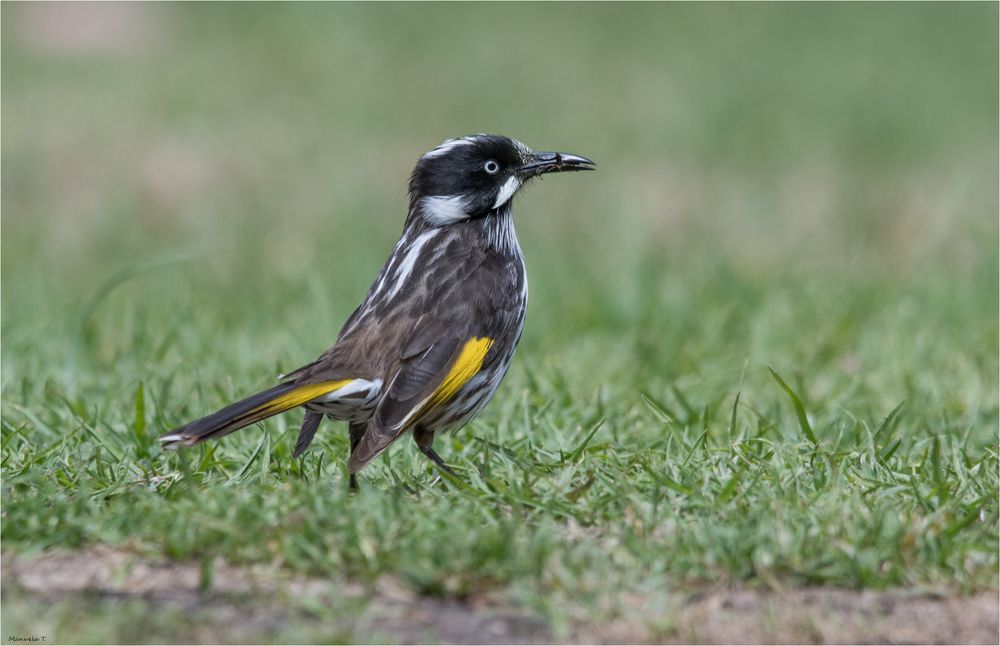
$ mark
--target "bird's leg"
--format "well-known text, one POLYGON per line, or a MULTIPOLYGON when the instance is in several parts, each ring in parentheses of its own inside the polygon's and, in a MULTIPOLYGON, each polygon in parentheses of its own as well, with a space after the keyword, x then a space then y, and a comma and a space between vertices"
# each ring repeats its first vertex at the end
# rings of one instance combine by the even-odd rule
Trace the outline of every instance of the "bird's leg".
MULTIPOLYGON (((351 423, 349 428, 350 453, 352 456, 356 448, 360 443, 366 429, 366 425, 362 423, 351 423)), ((358 487, 357 479, 355 474, 351 473, 349 476, 349 487, 352 491, 356 491, 358 487)))
POLYGON ((440 456, 433 450, 432 446, 434 438, 434 432, 425 430, 418 426, 414 431, 414 438, 420 451, 436 465, 441 470, 454 478, 458 479, 458 476, 452 468, 446 464, 440 456))

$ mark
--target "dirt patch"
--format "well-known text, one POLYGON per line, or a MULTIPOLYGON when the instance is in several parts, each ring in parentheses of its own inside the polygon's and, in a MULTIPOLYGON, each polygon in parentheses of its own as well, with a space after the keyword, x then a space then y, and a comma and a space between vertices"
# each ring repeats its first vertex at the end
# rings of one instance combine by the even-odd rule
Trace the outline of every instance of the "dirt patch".
MULTIPOLYGON (((197 643, 237 643, 271 641, 289 622, 329 623, 305 634, 334 635, 336 640, 409 643, 537 643, 553 641, 546 622, 485 600, 463 601, 422 597, 387 577, 371 587, 351 582, 299 577, 268 567, 240 567, 218 561, 210 564, 176 563, 147 557, 119 549, 97 547, 75 552, 50 552, 29 557, 3 556, 2 576, 4 601, 26 596, 46 604, 77 600, 87 607, 86 612, 112 611, 125 600, 149 603, 152 613, 172 607, 189 620, 185 630, 175 635, 178 641, 197 643)), ((48 629, 42 626, 18 631, 25 634, 56 634, 46 640, 60 642, 58 630, 48 629)), ((140 640, 137 635, 127 641, 162 641, 153 635, 140 640)))
POLYGON ((966 644, 997 644, 998 638, 998 597, 996 592, 970 597, 948 598, 904 591, 881 592, 818 588, 777 591, 731 590, 716 592, 688 604, 679 611, 675 638, 703 643, 840 643, 863 644, 903 643, 966 644))
POLYGON ((149 605, 149 612, 161 614, 171 608, 192 619, 188 631, 174 634, 176 641, 237 643, 275 640, 290 625, 312 627, 318 641, 391 641, 401 643, 550 643, 554 641, 636 643, 998 643, 998 593, 991 592, 969 597, 945 597, 910 591, 873 592, 820 588, 778 590, 725 589, 655 595, 626 594, 613 621, 582 620, 557 634, 542 617, 494 598, 453 600, 422 597, 388 578, 373 586, 295 576, 268 567, 245 568, 219 562, 211 564, 174 563, 149 558, 123 550, 100 547, 77 552, 50 552, 29 557, 3 556, 4 602, 27 598, 47 604, 78 600, 94 606, 121 604, 123 600, 149 605), (314 609, 340 609, 336 618, 314 609))

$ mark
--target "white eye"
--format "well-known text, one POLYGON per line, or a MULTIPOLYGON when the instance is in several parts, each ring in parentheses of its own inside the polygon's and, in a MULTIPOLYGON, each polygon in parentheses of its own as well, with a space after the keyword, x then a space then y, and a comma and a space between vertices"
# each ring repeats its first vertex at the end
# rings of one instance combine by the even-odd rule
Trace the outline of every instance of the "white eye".
POLYGON ((489 174, 496 174, 499 170, 499 165, 496 161, 492 160, 488 160, 484 166, 484 170, 489 174))

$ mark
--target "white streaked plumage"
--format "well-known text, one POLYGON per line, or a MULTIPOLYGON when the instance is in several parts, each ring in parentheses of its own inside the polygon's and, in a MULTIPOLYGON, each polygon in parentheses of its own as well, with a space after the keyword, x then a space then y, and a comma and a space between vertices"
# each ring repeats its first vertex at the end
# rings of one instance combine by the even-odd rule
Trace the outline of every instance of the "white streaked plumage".
POLYGON ((412 272, 415 264, 425 244, 432 238, 440 234, 439 230, 431 230, 425 232, 418 237, 407 251, 395 272, 392 279, 392 285, 385 297, 390 298, 394 296, 403 286, 412 272))
POLYGON ((483 219, 483 223, 486 243, 492 248, 503 254, 523 257, 517 238, 513 222, 512 212, 509 203, 499 209, 495 214, 483 219))
POLYGON ((381 273, 376 280, 376 288, 372 290, 372 294, 379 294, 384 288, 385 283, 392 271, 400 256, 400 251, 405 245, 409 244, 411 236, 408 231, 397 241, 389 260, 381 273))
POLYGON ((367 420, 373 412, 382 393, 382 380, 378 378, 369 380, 360 378, 355 379, 336 390, 311 401, 306 405, 309 410, 330 416, 336 419, 354 422, 367 420))

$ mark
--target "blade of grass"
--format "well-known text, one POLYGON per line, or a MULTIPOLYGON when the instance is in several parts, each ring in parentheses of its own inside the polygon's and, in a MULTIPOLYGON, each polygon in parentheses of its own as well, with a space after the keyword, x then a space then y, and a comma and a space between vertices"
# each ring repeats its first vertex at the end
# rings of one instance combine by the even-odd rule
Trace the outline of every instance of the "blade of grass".
POLYGON ((640 398, 646 406, 653 414, 656 419, 662 423, 669 426, 675 424, 676 416, 663 404, 655 400, 649 395, 645 393, 641 393, 640 398))
POLYGON ((229 479, 225 484, 228 486, 240 481, 249 470, 260 454, 267 439, 267 435, 265 432, 262 436, 251 455, 240 470, 229 479))
POLYGON ((877 440, 884 432, 889 431, 890 435, 898 423, 898 415, 902 408, 906 402, 905 398, 885 417, 876 431, 873 437, 877 440))
POLYGON ((805 436, 813 445, 817 445, 817 440, 809 421, 804 407, 798 395, 782 378, 774 369, 768 366, 768 369, 774 378, 786 393, 791 401, 797 418, 800 429, 805 436))

